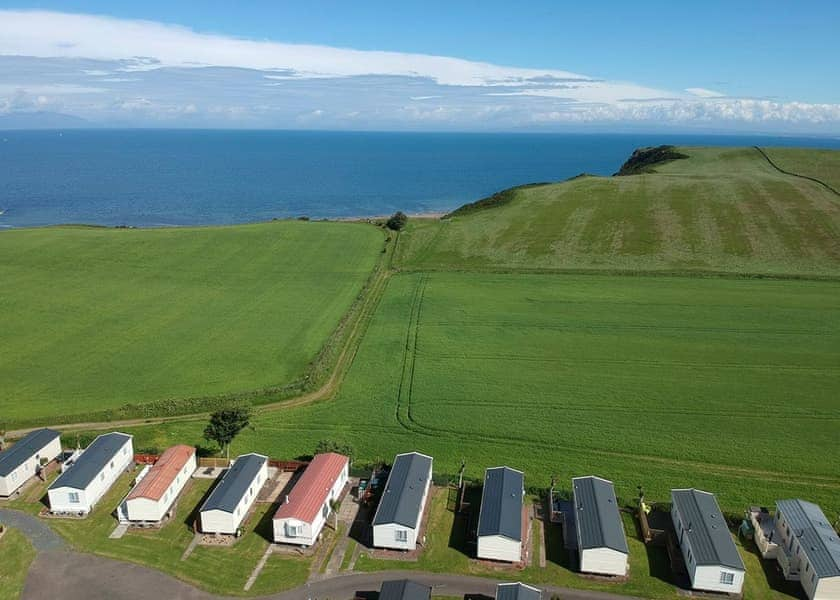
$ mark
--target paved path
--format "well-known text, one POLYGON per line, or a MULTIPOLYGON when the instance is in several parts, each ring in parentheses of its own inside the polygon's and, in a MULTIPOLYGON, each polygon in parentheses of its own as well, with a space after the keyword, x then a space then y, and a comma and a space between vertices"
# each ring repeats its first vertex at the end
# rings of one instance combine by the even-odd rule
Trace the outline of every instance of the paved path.
POLYGON ((0 521, 20 531, 29 539, 33 546, 38 552, 61 549, 67 547, 62 538, 47 526, 41 519, 19 511, 0 508, 0 521))

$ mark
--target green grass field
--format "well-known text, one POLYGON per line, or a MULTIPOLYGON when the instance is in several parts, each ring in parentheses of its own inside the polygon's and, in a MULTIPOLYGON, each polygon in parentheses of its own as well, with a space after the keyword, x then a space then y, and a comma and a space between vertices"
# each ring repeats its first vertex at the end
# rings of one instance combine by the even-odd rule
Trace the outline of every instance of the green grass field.
POLYGON ((840 152, 832 150, 803 149, 799 148, 764 148, 764 150, 774 163, 784 170, 817 179, 827 184, 835 190, 840 191, 840 152))
POLYGON ((3 282, 0 375, 0 425, 97 411, 135 404, 236 393, 289 384, 302 377, 354 300, 380 254, 383 237, 374 227, 359 224, 277 222, 262 224, 215 228, 128 230, 68 227, 7 231, 0 234, 0 278, 3 282))
POLYGON ((628 177, 586 177, 552 185, 517 190, 514 201, 503 206, 445 220, 415 221, 400 238, 396 264, 411 270, 486 269, 658 271, 714 271, 800 275, 840 275, 840 198, 816 183, 778 173, 756 149, 679 148, 691 158, 656 166, 657 173, 628 177))
MULTIPOLYGON (((547 488, 553 474, 564 484, 574 475, 596 473, 615 480, 619 494, 628 502, 642 483, 651 498, 666 500, 670 487, 697 486, 717 492, 725 509, 738 514, 749 504, 771 505, 779 497, 803 496, 822 503, 829 515, 840 510, 840 481, 835 466, 840 459, 838 381, 840 374, 840 282, 649 277, 436 273, 393 276, 348 376, 335 400, 298 408, 265 413, 234 443, 234 451, 254 450, 286 458, 310 452, 322 437, 354 443, 362 460, 389 459, 396 452, 416 449, 435 456, 437 473, 455 473, 462 456, 467 459, 469 476, 479 479, 485 467, 503 463, 525 470, 527 485, 547 488)), ((163 446, 180 439, 198 443, 201 423, 177 423, 136 429, 139 444, 163 446)))
POLYGON ((0 591, 0 600, 17 600, 23 588, 29 567, 35 557, 35 550, 24 536, 16 530, 10 528, 0 540, 0 591))

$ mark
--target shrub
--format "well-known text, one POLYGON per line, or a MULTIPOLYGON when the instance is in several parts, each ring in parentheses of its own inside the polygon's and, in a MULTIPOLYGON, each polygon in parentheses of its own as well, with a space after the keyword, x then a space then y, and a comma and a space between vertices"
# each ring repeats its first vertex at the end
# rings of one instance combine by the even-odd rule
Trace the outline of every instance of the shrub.
POLYGON ((394 231, 399 231, 404 228, 408 221, 408 217, 402 211, 397 211, 388 219, 386 223, 386 227, 394 231))

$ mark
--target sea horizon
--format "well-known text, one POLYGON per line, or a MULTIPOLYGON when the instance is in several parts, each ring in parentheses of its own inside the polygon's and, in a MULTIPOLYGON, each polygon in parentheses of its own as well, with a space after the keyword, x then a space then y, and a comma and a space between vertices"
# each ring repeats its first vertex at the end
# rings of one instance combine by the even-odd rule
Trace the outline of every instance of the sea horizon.
POLYGON ((411 215, 442 214, 506 188, 529 183, 561 181, 584 172, 604 176, 613 174, 636 147, 655 145, 794 146, 840 149, 839 138, 800 135, 633 133, 464 132, 347 131, 240 129, 73 129, 0 131, 0 158, 5 166, 0 176, 0 229, 62 225, 150 228, 229 225, 306 217, 312 220, 346 220, 382 217, 399 210, 411 215))

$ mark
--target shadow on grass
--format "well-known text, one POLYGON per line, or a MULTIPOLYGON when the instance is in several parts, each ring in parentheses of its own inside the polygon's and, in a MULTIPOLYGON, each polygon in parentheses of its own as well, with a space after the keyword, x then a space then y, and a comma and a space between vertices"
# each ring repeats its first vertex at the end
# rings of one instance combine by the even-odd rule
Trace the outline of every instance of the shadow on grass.
POLYGON ((757 557, 769 586, 774 591, 792 598, 807 600, 807 595, 799 582, 786 580, 776 560, 766 560, 762 558, 759 550, 753 540, 745 539, 741 538, 741 542, 744 549, 757 557))
POLYGON ((574 564, 573 558, 570 551, 566 549, 563 537, 563 529, 561 525, 557 523, 552 523, 549 519, 545 519, 542 523, 545 541, 546 561, 555 564, 568 570, 573 570, 574 564))
POLYGON ((274 530, 273 529, 273 518, 278 507, 278 503, 272 503, 265 512, 254 527, 252 531, 271 544, 273 541, 274 530))
POLYGON ((184 523, 190 531, 196 531, 197 527, 194 527, 197 523, 199 516, 201 506, 202 507, 209 496, 218 484, 221 478, 219 478, 209 487, 190 511, 185 518, 184 523))
POLYGON ((351 524, 348 536, 362 546, 369 549, 372 548, 372 526, 370 522, 374 514, 372 506, 360 505, 358 509, 357 516, 351 524))
POLYGON ((478 522, 478 515, 481 498, 482 488, 475 486, 467 486, 465 492, 465 511, 455 514, 448 543, 449 547, 470 558, 476 558, 476 534, 478 522))
MULTIPOLYGON (((625 510, 633 524, 635 537, 644 544, 647 559, 649 576, 663 582, 686 590, 690 589, 690 583, 687 576, 678 575, 673 572, 667 549, 664 545, 659 545, 655 543, 644 543, 644 538, 639 518, 634 507, 627 507, 625 510)), ((655 528, 664 528, 668 525, 663 519, 662 515, 653 512, 647 517, 655 528)), ((625 518, 625 528, 627 522, 625 518)))

